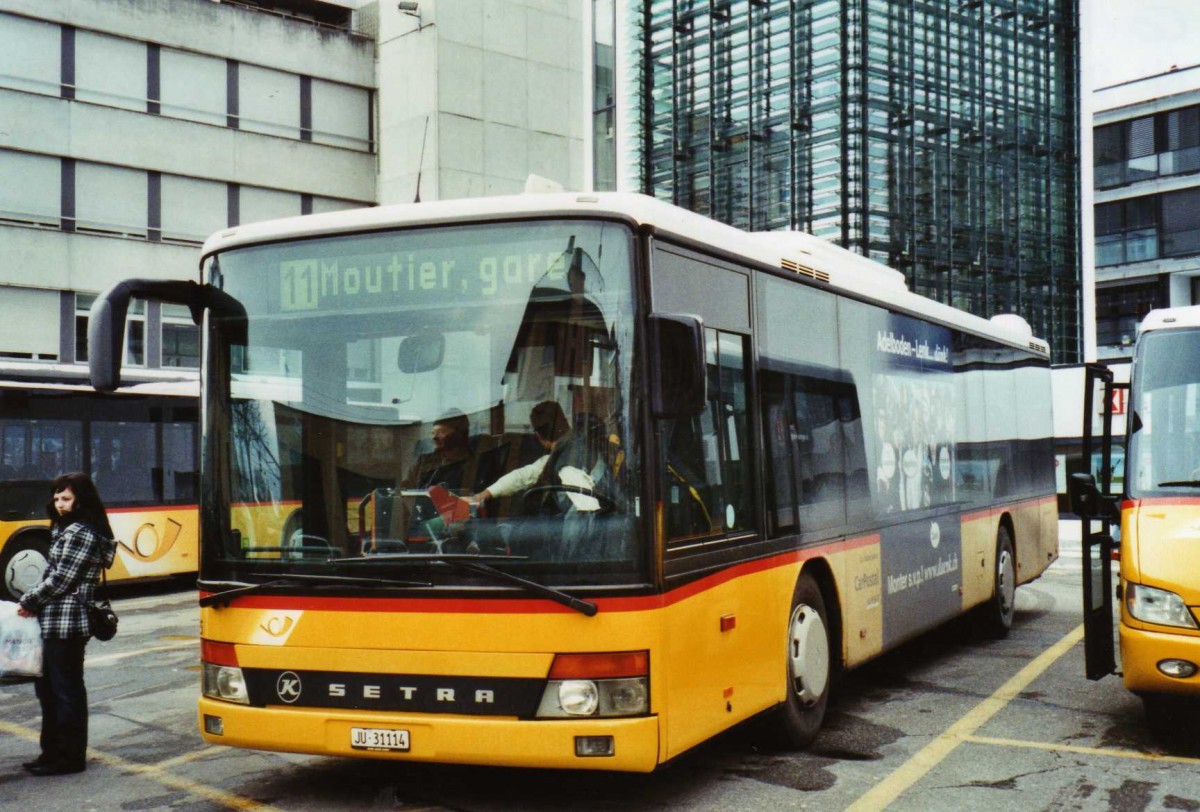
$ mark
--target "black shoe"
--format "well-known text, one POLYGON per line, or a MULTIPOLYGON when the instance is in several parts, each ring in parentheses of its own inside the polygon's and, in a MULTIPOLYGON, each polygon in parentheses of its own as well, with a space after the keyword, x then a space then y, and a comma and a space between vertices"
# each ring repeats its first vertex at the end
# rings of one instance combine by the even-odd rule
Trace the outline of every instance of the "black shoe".
POLYGON ((86 762, 81 761, 79 762, 50 762, 40 765, 34 766, 29 768, 29 772, 36 776, 46 776, 70 774, 83 772, 86 768, 86 762))
POLYGON ((24 762, 22 765, 23 769, 27 770, 31 770, 36 767, 40 767, 48 764, 52 762, 52 759, 43 754, 31 761, 24 762))

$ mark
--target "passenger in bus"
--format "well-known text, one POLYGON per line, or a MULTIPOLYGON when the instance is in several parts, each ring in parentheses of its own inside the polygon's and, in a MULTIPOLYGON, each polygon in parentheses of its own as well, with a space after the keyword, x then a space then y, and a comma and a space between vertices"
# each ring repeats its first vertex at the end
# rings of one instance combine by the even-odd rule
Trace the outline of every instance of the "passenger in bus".
POLYGON ((532 462, 503 475, 481 492, 471 497, 471 501, 477 505, 489 499, 505 497, 525 490, 538 483, 551 456, 556 447, 569 432, 569 424, 561 406, 556 401, 544 401, 534 406, 530 414, 530 423, 534 433, 545 454, 532 462))
POLYGON ((92 480, 84 473, 71 473, 58 476, 51 485, 51 499, 46 509, 51 522, 52 538, 48 567, 41 581, 20 597, 18 615, 38 618, 44 639, 43 674, 34 684, 42 715, 39 757, 22 765, 29 772, 41 776, 77 773, 86 770, 88 719, 87 696, 84 678, 84 651, 91 632, 86 608, 91 602, 102 571, 113 564, 116 548, 106 511, 92 480))
POLYGON ((433 485, 441 485, 452 491, 470 487, 473 474, 473 453, 470 442, 470 419, 458 409, 452 409, 434 422, 432 434, 433 451, 422 455, 410 469, 402 482, 404 488, 426 488, 433 485))

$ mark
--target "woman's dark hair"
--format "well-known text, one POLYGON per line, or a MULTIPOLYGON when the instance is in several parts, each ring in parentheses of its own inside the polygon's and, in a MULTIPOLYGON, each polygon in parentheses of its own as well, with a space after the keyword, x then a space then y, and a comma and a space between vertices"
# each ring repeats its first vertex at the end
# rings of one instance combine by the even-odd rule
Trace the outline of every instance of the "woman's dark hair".
POLYGON ((87 474, 80 472, 60 474, 52 483, 51 498, 46 507, 47 514, 53 527, 65 528, 74 522, 79 522, 88 526, 111 540, 115 537, 107 517, 107 513, 94 482, 87 474), (74 509, 66 515, 59 516, 54 506, 53 496, 67 489, 71 490, 75 497, 74 509))

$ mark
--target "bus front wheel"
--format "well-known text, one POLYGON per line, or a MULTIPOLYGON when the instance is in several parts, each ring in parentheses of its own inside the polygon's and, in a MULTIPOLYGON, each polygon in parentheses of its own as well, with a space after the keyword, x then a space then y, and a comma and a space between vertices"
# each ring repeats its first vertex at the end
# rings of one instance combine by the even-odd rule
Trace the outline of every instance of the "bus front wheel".
POLYGON ((816 580, 809 573, 803 573, 797 581, 787 627, 786 700, 770 716, 770 731, 773 742, 786 749, 801 749, 811 743, 821 727, 827 707, 833 675, 833 665, 829 622, 824 597, 816 580))
POLYGON ((0 554, 0 572, 2 579, 0 586, 0 598, 7 600, 16 601, 28 590, 40 582, 48 566, 49 550, 49 541, 38 535, 29 534, 10 539, 0 554))
POLYGON ((1002 638, 1008 634, 1013 622, 1016 584, 1015 555, 1012 537, 1008 528, 1002 524, 997 532, 996 555, 994 573, 995 577, 993 594, 990 599, 981 606, 979 616, 983 632, 989 637, 1002 638))

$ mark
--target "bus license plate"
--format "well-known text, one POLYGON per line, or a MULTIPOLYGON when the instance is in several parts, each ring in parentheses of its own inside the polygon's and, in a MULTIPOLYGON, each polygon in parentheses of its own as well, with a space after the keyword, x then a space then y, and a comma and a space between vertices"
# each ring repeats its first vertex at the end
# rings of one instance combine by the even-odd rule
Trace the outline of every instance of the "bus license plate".
POLYGON ((409 730, 352 727, 351 732, 351 747, 357 749, 392 751, 408 751, 410 747, 409 730))

